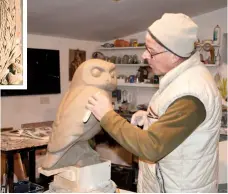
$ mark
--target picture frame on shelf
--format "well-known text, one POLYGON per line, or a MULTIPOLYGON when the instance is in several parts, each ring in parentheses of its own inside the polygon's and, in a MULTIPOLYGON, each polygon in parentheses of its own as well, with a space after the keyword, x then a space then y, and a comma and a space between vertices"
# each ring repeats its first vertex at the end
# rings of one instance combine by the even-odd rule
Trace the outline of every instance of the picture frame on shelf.
POLYGON ((86 60, 86 51, 77 49, 76 50, 70 49, 69 52, 69 81, 71 81, 76 70, 81 64, 82 63, 86 60))

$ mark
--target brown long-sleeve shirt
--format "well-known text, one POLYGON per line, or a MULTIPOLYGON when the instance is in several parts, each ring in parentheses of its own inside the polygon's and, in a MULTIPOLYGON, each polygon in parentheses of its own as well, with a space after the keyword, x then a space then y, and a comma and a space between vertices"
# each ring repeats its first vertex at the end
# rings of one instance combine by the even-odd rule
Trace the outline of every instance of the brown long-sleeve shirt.
POLYGON ((130 152, 139 157, 150 161, 155 162, 161 159, 167 155, 180 145, 204 120, 206 116, 205 108, 202 102, 198 98, 191 96, 186 96, 178 99, 172 103, 164 114, 154 123, 146 130, 142 130, 139 128, 130 124, 127 120, 123 118, 114 111, 110 111, 102 118, 100 123, 103 128, 121 145, 130 152))

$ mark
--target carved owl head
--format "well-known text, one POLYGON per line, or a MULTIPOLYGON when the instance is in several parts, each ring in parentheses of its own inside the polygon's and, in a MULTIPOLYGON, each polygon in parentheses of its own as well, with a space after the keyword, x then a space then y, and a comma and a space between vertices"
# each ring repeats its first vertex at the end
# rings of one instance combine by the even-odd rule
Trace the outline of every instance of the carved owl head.
POLYGON ((105 90, 112 91, 116 89, 117 83, 116 72, 115 65, 112 63, 99 59, 89 59, 81 64, 78 68, 74 74, 71 85, 71 87, 84 86, 94 86, 105 90))

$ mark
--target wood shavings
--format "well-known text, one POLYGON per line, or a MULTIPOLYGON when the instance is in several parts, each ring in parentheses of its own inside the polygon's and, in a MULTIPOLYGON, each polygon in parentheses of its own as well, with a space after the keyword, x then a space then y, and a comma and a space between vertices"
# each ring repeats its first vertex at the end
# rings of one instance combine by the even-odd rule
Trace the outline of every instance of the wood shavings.
POLYGON ((1 135, 1 151, 9 151, 18 150, 22 149, 35 147, 44 146, 48 144, 48 140, 30 139, 32 138, 22 137, 10 137, 3 135, 1 135))

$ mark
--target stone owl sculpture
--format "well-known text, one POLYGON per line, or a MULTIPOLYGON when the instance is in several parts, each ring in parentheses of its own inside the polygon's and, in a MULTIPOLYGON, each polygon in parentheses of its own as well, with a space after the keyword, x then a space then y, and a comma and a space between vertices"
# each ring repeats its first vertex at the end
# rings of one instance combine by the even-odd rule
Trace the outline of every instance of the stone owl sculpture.
POLYGON ((64 96, 58 108, 55 121, 53 123, 53 130, 48 143, 47 152, 42 167, 50 170, 75 165, 82 166, 89 165, 100 162, 98 153, 93 150, 88 143, 88 140, 95 136, 101 129, 100 124, 93 114, 91 114, 87 122, 83 122, 83 118, 87 115, 88 111, 85 107, 88 102, 88 98, 98 92, 99 92, 111 98, 112 91, 116 89, 117 83, 115 65, 100 59, 89 59, 79 66, 74 74, 72 81, 68 90, 64 96))

